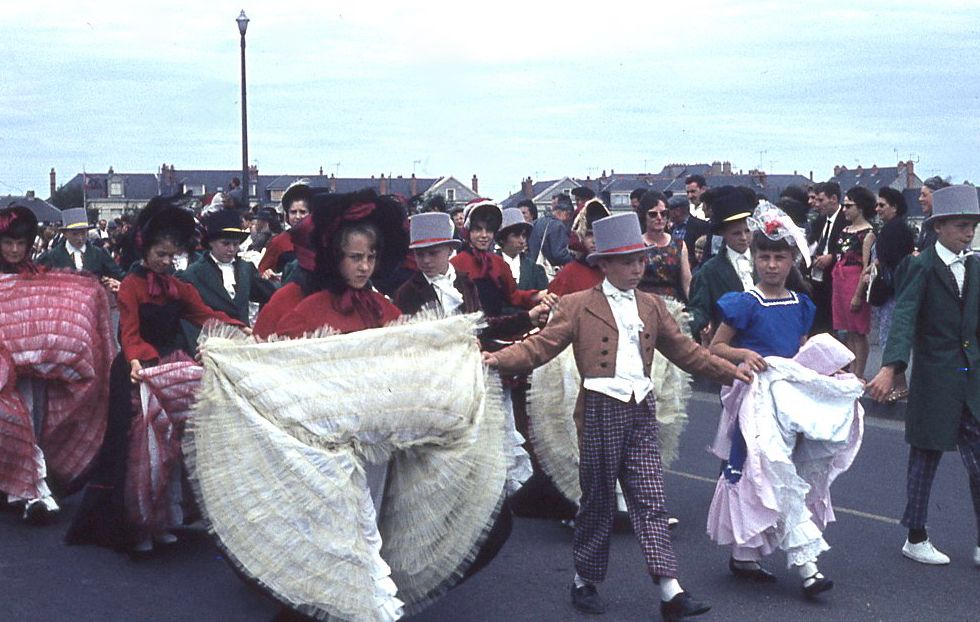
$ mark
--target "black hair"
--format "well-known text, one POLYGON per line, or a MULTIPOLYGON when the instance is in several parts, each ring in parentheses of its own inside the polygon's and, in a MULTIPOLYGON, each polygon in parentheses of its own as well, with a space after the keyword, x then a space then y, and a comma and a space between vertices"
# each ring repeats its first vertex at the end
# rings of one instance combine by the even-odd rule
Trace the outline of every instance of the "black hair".
POLYGON ((636 188, 631 192, 629 196, 630 200, 639 200, 648 189, 642 188, 636 188))
POLYGON ((876 198, 875 194, 870 190, 862 186, 855 186, 848 190, 845 195, 849 199, 853 201, 857 206, 866 220, 870 221, 875 217, 876 198))
POLYGON ((4 231, 0 233, 0 237, 18 240, 22 239, 27 241, 28 246, 33 244, 37 236, 39 227, 37 219, 29 209, 20 205, 13 204, 10 206, 0 211, 9 221, 9 224, 4 231))
POLYGON ((517 208, 519 209, 522 207, 527 207, 530 213, 533 220, 536 220, 538 217, 538 211, 537 207, 532 200, 528 199, 524 199, 517 203, 517 208))
POLYGON ((668 198, 661 192, 654 190, 647 190, 640 199, 639 205, 636 209, 636 214, 640 224, 641 231, 646 231, 647 227, 647 212, 661 202, 667 207, 668 198))
POLYGON ((566 211, 570 211, 574 210, 574 206, 571 199, 568 195, 564 194, 559 194, 556 199, 556 209, 562 209, 566 211))
POLYGON ((703 175, 697 174, 692 174, 685 178, 685 185, 692 183, 696 183, 699 188, 704 188, 706 185, 706 180, 703 175))
POLYGON ((903 216, 907 213, 908 209, 907 203, 904 197, 903 193, 891 187, 886 186, 878 190, 878 195, 890 205, 894 207, 898 216, 903 216))
POLYGON ((840 201, 841 195, 841 190, 840 186, 837 182, 829 181, 821 182, 815 185, 814 189, 817 194, 822 193, 829 198, 829 197, 834 196, 840 201))
POLYGON ((787 186, 780 192, 779 197, 781 199, 785 197, 788 197, 802 204, 806 205, 809 199, 807 191, 803 188, 792 184, 787 186))
POLYGON ((334 294, 340 295, 349 285, 340 272, 340 265, 344 257, 344 247, 353 235, 363 235, 372 241, 372 249, 380 254, 383 243, 381 231, 372 223, 367 221, 360 221, 341 226, 332 236, 329 244, 318 248, 317 252, 316 267, 311 276, 310 285, 313 292, 327 290, 334 294))
POLYGON ((950 183, 938 176, 934 176, 927 179, 922 184, 930 189, 930 190, 935 191, 942 188, 950 186, 950 183))
POLYGON ((577 199, 586 201, 596 196, 595 192, 592 189, 582 186, 571 189, 571 194, 577 198, 577 199))

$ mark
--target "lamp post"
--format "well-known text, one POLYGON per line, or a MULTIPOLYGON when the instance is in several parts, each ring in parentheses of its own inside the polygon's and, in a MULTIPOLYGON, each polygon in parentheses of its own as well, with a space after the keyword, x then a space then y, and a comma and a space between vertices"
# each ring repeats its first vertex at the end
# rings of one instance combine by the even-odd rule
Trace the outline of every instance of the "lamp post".
POLYGON ((250 185, 248 161, 247 118, 246 95, 245 36, 249 20, 243 9, 236 20, 240 34, 241 60, 241 100, 242 112, 241 116, 242 120, 242 198, 245 208, 249 209, 249 189, 250 185))

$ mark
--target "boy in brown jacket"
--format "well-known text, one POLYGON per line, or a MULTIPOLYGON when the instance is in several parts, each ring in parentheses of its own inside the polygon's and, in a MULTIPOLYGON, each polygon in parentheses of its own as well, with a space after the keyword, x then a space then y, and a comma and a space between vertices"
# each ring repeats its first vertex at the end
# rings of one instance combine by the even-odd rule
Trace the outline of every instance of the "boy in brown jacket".
POLYGON ((506 373, 524 373, 550 360, 571 343, 583 383, 585 406, 584 422, 580 437, 580 479, 582 492, 573 545, 576 574, 571 590, 573 606, 587 613, 603 613, 606 608, 595 587, 606 575, 610 536, 616 504, 615 487, 617 478, 622 482, 634 531, 639 539, 651 576, 661 589, 661 613, 668 621, 706 613, 711 605, 697 601, 680 586, 668 528, 662 469, 657 440, 658 428, 649 372, 655 348, 684 370, 728 384, 734 379, 751 382, 751 373, 713 355, 683 334, 659 297, 636 290, 646 263, 646 248, 634 213, 612 215, 594 222, 595 252, 588 256, 589 263, 598 263, 606 278, 599 286, 563 297, 554 308, 550 323, 539 333, 499 352, 483 354, 486 363, 506 373))

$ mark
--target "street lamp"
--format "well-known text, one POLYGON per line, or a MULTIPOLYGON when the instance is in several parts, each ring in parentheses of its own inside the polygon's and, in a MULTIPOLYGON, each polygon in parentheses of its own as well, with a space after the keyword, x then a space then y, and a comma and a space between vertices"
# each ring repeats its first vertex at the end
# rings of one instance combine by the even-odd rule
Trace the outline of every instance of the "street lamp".
POLYGON ((245 208, 249 209, 249 190, 250 184, 248 162, 247 119, 246 94, 245 36, 249 20, 243 9, 236 20, 240 34, 241 58, 241 86, 242 126, 242 198, 245 208))

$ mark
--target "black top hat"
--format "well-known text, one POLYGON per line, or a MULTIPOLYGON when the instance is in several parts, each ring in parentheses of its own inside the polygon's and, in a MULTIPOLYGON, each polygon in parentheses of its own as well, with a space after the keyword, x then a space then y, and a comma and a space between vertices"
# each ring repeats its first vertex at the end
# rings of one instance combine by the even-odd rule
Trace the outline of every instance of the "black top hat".
POLYGON ((327 289, 336 293, 342 292, 346 286, 339 272, 340 257, 336 252, 341 234, 345 227, 363 223, 372 224, 379 232, 376 274, 387 275, 396 269, 406 257, 409 244, 407 217, 403 206, 392 196, 379 196, 373 189, 367 188, 356 192, 336 194, 315 189, 311 195, 310 204, 314 228, 313 239, 316 253, 315 266, 312 284, 314 290, 327 289))
POLYGON ((241 222, 241 218, 236 210, 226 209, 222 209, 206 216, 203 220, 205 231, 206 240, 211 241, 222 239, 232 239, 241 242, 249 235, 249 231, 242 229, 241 222))
POLYGON ((710 205, 712 233, 719 234, 726 224, 748 218, 752 212, 752 207, 746 194, 734 186, 728 185, 709 189, 701 198, 710 205))

